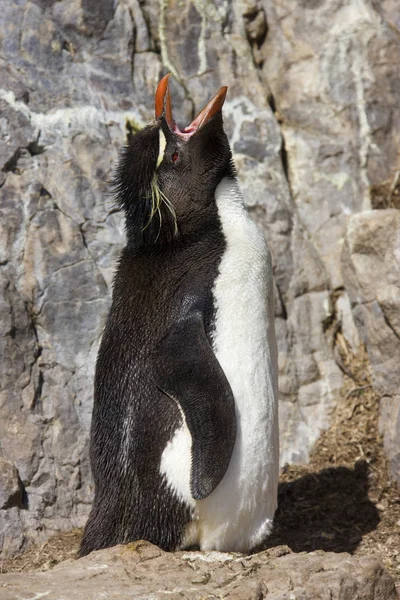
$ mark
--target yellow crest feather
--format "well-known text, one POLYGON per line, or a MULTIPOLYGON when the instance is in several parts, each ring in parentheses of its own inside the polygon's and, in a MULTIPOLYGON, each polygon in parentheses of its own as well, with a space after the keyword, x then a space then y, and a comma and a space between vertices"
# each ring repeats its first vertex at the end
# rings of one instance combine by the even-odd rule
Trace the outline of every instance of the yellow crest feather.
MULTIPOLYGON (((176 214, 173 206, 166 196, 159 188, 158 184, 157 175, 155 171, 151 184, 151 202, 152 200, 150 216, 148 221, 142 230, 143 231, 149 226, 155 214, 158 212, 159 216, 159 230, 156 239, 157 240, 160 234, 162 223, 162 217, 160 208, 163 203, 167 207, 173 218, 174 224, 174 233, 175 235, 178 231, 176 214)), ((160 149, 161 147, 161 135, 160 137, 160 149)), ((164 138, 165 141, 165 135, 164 138)))

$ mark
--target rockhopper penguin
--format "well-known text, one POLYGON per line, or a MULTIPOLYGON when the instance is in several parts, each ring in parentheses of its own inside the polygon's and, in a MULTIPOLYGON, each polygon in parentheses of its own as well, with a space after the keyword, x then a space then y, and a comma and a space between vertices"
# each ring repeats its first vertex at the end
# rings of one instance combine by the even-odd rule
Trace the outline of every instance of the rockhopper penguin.
POLYGON ((100 347, 96 368, 90 451, 95 488, 94 502, 83 536, 79 554, 144 538, 168 551, 198 545, 202 550, 247 551, 261 542, 270 531, 277 501, 278 462, 277 355, 274 329, 273 280, 270 254, 262 233, 247 214, 237 181, 221 112, 227 89, 223 86, 189 126, 180 130, 173 120, 167 76, 160 81, 156 94, 155 123, 137 133, 122 152, 115 180, 116 197, 126 216, 127 244, 120 257, 114 283, 112 304, 100 347))

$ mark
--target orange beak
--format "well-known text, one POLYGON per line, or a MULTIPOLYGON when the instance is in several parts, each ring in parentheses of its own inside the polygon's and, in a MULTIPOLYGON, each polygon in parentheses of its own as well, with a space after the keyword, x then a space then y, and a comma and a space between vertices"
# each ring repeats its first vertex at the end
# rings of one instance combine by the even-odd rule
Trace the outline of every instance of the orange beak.
POLYGON ((171 131, 176 134, 185 139, 191 136, 208 122, 221 110, 225 100, 227 91, 227 86, 221 87, 215 95, 206 105, 195 118, 190 125, 181 130, 179 128, 174 121, 172 114, 171 103, 169 88, 169 81, 170 74, 168 74, 161 79, 158 85, 155 97, 155 116, 156 120, 164 117, 171 131))
POLYGON ((168 125, 173 132, 174 128, 174 123, 172 115, 170 94, 169 89, 169 81, 170 74, 168 74, 163 77, 159 83, 156 91, 155 100, 155 118, 158 119, 164 116, 166 120, 168 125))

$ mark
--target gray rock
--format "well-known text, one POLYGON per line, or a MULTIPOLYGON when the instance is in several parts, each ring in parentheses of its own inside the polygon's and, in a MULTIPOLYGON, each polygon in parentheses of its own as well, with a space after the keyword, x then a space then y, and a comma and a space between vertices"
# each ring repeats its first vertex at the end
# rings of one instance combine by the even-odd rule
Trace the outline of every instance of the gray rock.
POLYGON ((291 554, 288 548, 282 547, 251 556, 214 552, 205 553, 193 552, 168 554, 145 542, 137 543, 96 552, 82 559, 65 561, 50 571, 39 573, 10 574, 0 575, 0 593, 2 600, 13 600, 17 598, 45 597, 49 600, 95 600, 99 598, 121 600, 158 600, 167 596, 175 598, 182 597, 192 600, 204 598, 224 598, 239 600, 312 600, 327 598, 334 600, 396 600, 396 593, 393 580, 374 556, 355 558, 346 553, 338 554, 322 552, 291 554))
MULTIPOLYGON (((108 306, 114 265, 124 241, 123 221, 106 192, 118 151, 128 134, 153 119, 154 89, 165 71, 174 73, 173 96, 178 121, 187 124, 221 84, 230 86, 224 113, 241 184, 250 213, 263 228, 273 254, 276 283, 276 324, 279 350, 282 461, 306 462, 313 443, 327 425, 342 384, 342 374, 336 363, 329 326, 340 317, 342 335, 354 350, 360 339, 368 344, 377 388, 391 398, 395 387, 391 349, 399 332, 399 297, 395 283, 380 287, 366 265, 356 286, 341 268, 341 254, 349 216, 379 205, 387 215, 396 201, 400 118, 398 65, 400 60, 399 9, 396 2, 301 1, 295 8, 290 0, 246 0, 180 3, 127 0, 123 2, 12 0, 2 3, 0 47, 0 213, 0 329, 1 335, 0 436, 6 457, 18 470, 28 506, 0 510, 0 541, 6 555, 17 551, 31 538, 43 540, 52 532, 83 526, 94 493, 87 460, 94 362, 108 306), (367 295, 378 286, 380 297, 367 295)), ((384 439, 391 440, 393 432, 382 415, 384 439)))
POLYGON ((23 494, 18 472, 14 465, 8 461, 0 457, 0 509, 4 510, 16 506, 21 507, 23 494))
POLYGON ((400 474, 400 394, 396 394, 395 396, 385 396, 381 399, 380 430, 383 436, 386 451, 389 461, 391 470, 393 477, 399 481, 400 479, 399 472, 400 474))
POLYGON ((399 405, 400 375, 400 331, 399 327, 400 301, 400 211, 395 209, 384 210, 368 211, 350 218, 348 223, 343 254, 343 275, 352 305, 353 314, 361 337, 367 348, 371 365, 374 386, 382 396, 381 407, 380 425, 393 476, 400 482, 400 409, 399 405))

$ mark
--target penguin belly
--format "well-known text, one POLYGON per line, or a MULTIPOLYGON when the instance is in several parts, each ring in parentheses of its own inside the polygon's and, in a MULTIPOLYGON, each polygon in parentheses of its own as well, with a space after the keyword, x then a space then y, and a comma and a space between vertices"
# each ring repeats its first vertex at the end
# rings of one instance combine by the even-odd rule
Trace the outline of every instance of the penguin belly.
POLYGON ((229 467, 221 482, 209 497, 197 503, 196 512, 198 519, 200 547, 205 550, 238 551, 245 552, 256 546, 270 533, 277 504, 277 492, 279 469, 277 354, 274 324, 273 277, 270 253, 261 231, 251 219, 244 206, 243 198, 235 180, 225 179, 217 186, 216 199, 221 223, 227 246, 220 265, 219 274, 214 286, 215 326, 213 338, 214 352, 226 375, 234 394, 237 425, 237 435, 229 467))
POLYGON ((199 544, 201 550, 235 551, 246 552, 257 545, 270 533, 277 504, 277 492, 279 468, 277 353, 274 327, 273 280, 271 257, 262 232, 248 215, 235 179, 225 179, 217 186, 216 199, 226 245, 213 290, 215 316, 213 339, 213 350, 229 382, 234 396, 237 430, 235 444, 228 468, 221 481, 209 496, 201 500, 194 500, 190 493, 190 455, 191 435, 184 421, 164 450, 160 470, 178 498, 191 508, 192 520, 187 526, 181 548, 199 544))

